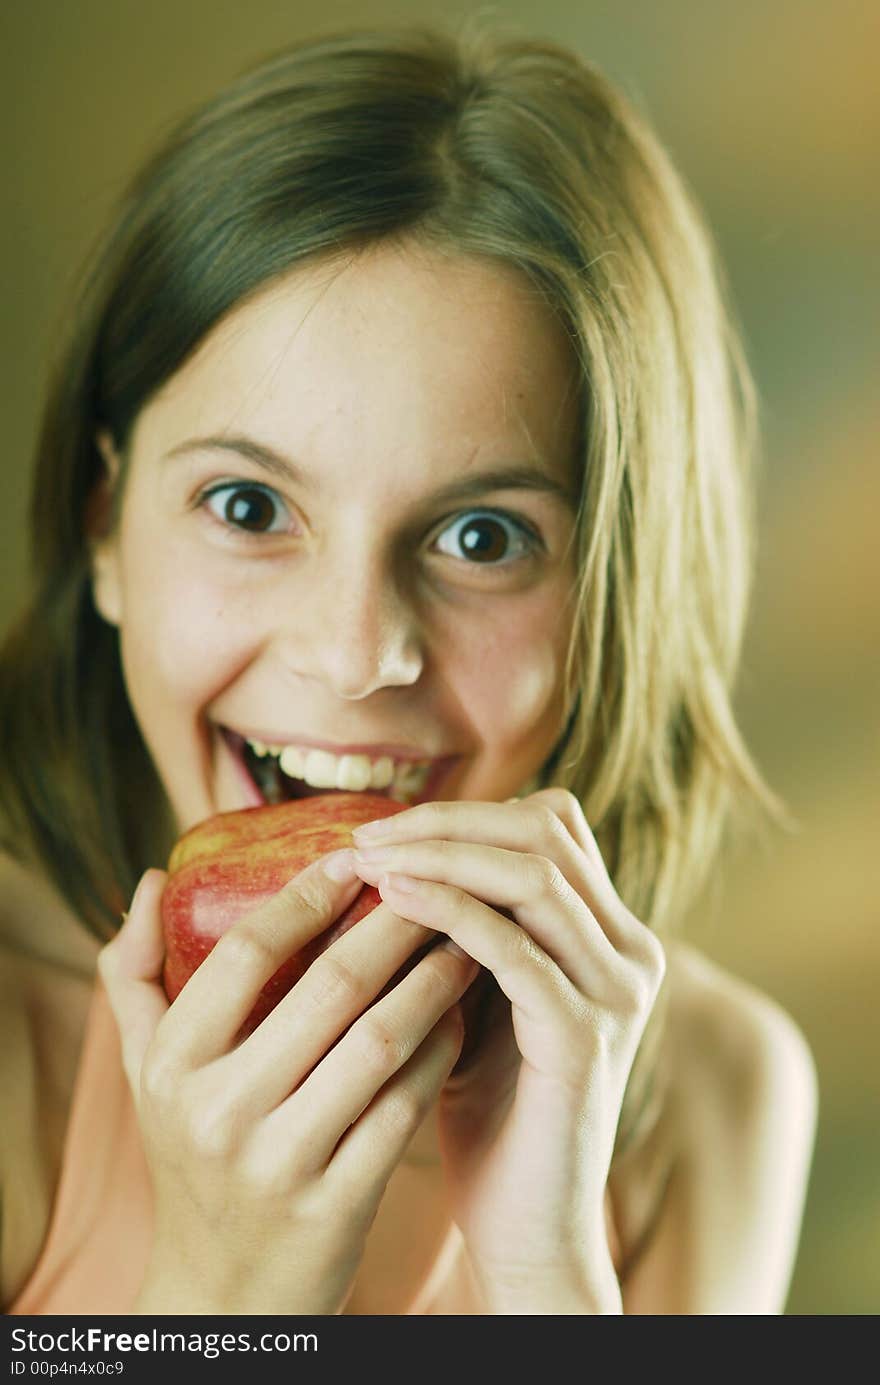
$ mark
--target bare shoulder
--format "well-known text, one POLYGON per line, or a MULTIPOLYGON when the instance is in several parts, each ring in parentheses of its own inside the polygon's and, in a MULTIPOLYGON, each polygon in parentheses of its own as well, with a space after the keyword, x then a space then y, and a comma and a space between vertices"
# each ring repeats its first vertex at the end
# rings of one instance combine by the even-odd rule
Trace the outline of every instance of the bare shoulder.
POLYGON ((33 866, 22 863, 0 847, 0 949, 46 965, 49 969, 66 970, 84 975, 93 973, 100 944, 88 932, 45 873, 33 866))
POLYGON ((45 1229, 57 1177, 69 1102, 93 979, 97 942, 91 940, 48 882, 0 849, 0 1096, 4 1113, 0 1143, 0 1291, 3 1307, 14 1298, 35 1260, 45 1229))
POLYGON ((796 1081, 802 1096, 817 1089, 815 1067, 808 1041, 794 1019, 773 998, 685 943, 672 943, 667 950, 667 983, 670 988, 670 1021, 674 1031, 673 1041, 682 1047, 680 1057, 688 1059, 688 1072, 712 1080, 720 1075, 737 1080, 729 1095, 755 1096, 771 1074, 782 1074, 796 1081))
POLYGON ((0 1141, 0 1287, 4 1312, 21 1280, 19 1246, 27 1243, 30 1218, 27 1208, 38 1192, 34 1185, 33 1173, 40 1150, 39 1055, 36 1040, 32 993, 39 972, 28 952, 27 918, 35 901, 23 882, 21 869, 6 852, 0 851, 0 1099, 4 1113, 3 1132, 0 1141))
POLYGON ((818 1106, 818 1084, 814 1060, 807 1039, 793 1018, 769 996, 686 944, 674 943, 667 948, 668 1034, 676 1156, 653 1232, 622 1286, 625 1313, 726 1314, 782 1314, 797 1250, 814 1143, 818 1106))
POLYGON ((10 1061, 21 1045, 11 1041, 28 1033, 41 1044, 62 1033, 67 1038, 78 1032, 84 1001, 93 986, 100 943, 80 922, 48 879, 0 848, 0 1037, 3 1058, 10 1061))

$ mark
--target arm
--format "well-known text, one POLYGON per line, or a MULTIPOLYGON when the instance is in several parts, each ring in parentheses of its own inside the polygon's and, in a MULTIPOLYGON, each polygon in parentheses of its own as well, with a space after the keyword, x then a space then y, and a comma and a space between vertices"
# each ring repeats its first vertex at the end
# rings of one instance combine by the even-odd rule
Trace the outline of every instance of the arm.
POLYGON ((687 949, 682 957, 685 997, 678 1039, 683 1073, 681 1149, 651 1238, 622 1283, 623 1313, 675 1315, 782 1314, 796 1257, 815 1134, 818 1103, 816 1069, 806 1040, 792 1019, 770 999, 687 949))

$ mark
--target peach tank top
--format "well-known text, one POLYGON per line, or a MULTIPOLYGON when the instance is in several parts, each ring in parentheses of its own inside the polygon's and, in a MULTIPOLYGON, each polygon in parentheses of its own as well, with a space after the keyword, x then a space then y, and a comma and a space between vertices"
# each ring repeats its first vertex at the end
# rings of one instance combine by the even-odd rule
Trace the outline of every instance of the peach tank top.
MULTIPOLYGON (((29 1281, 5 1312, 12 1315, 119 1315, 131 1312, 143 1278, 152 1239, 152 1187, 131 1094, 123 1066, 117 1026, 103 984, 98 977, 92 995, 63 1148, 61 1172, 46 1239, 29 1281)), ((461 1247, 461 1237, 453 1225, 426 1279, 405 1314, 444 1313, 444 1288, 448 1293, 461 1247)))

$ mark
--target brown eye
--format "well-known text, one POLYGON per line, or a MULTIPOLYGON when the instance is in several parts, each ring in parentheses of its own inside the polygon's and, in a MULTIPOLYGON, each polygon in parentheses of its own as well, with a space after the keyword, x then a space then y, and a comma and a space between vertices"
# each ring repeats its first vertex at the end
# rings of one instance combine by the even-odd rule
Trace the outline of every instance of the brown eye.
POLYGON ((275 493, 268 488, 240 483, 218 486, 204 495, 203 502, 220 501, 215 505, 209 506, 212 513, 224 524, 247 533, 259 534, 283 531, 283 527, 272 529, 273 520, 283 507, 275 493), (225 493, 226 499, 220 499, 225 493))
POLYGON ((464 555, 471 565, 492 566, 505 566, 529 555, 540 547, 540 540, 521 522, 499 512, 481 511, 458 517, 443 533, 455 535, 454 545, 460 552, 448 554, 454 557, 464 555))

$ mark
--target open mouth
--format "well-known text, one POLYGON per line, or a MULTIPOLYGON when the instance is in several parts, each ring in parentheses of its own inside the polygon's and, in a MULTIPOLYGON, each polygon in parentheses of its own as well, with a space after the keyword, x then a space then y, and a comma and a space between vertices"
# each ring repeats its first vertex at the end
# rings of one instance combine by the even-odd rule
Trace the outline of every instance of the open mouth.
MULTIPOLYGON (((221 725, 219 730, 233 757, 247 787, 250 804, 275 804, 292 800, 353 790, 330 787, 317 787, 307 783, 304 779, 285 773, 281 768, 279 756, 269 753, 259 754, 243 736, 221 725)), ((371 787, 367 792, 410 805, 433 799, 450 766, 461 757, 453 756, 435 761, 430 767, 423 782, 404 786, 394 780, 383 788, 371 787)))

